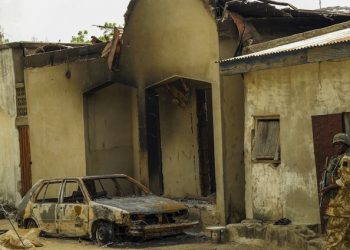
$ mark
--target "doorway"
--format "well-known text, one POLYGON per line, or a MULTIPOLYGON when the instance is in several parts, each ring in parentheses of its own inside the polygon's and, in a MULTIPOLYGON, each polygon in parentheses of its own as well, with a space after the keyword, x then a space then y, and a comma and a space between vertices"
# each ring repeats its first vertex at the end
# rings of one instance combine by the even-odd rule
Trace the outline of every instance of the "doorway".
MULTIPOLYGON (((325 169, 327 159, 329 159, 334 155, 333 151, 332 142, 333 136, 338 133, 349 132, 349 113, 338 113, 337 114, 333 114, 312 116, 313 141, 314 143, 314 151, 316 167, 318 190, 320 187, 319 183, 320 183, 322 179, 322 175, 325 169)), ((324 209, 320 209, 320 214, 322 231, 324 232, 327 221, 324 213, 325 213, 324 209)))
POLYGON ((160 132, 159 102, 159 95, 154 87, 146 90, 146 117, 147 137, 148 155, 149 177, 149 182, 150 188, 152 192, 158 195, 162 195, 164 190, 163 184, 162 161, 161 141, 160 132))
POLYGON ((212 103, 212 96, 210 87, 203 89, 197 89, 196 92, 197 105, 198 133, 199 164, 200 183, 202 196, 207 196, 216 192, 215 169, 214 147, 213 128, 212 103))
POLYGON ((216 192, 214 146, 212 104, 211 84, 181 78, 174 81, 169 82, 146 89, 146 114, 148 161, 149 182, 150 190, 156 194, 177 198, 196 198, 208 196, 216 192))

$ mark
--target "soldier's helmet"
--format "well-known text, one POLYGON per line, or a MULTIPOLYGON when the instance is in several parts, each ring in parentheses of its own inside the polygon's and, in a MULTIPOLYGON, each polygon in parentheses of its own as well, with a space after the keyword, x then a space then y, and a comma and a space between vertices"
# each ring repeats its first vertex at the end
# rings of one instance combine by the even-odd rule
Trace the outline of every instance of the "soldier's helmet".
POLYGON ((333 144, 337 142, 341 142, 343 143, 349 147, 350 145, 350 141, 349 136, 345 133, 339 133, 335 135, 334 135, 332 143, 333 144))

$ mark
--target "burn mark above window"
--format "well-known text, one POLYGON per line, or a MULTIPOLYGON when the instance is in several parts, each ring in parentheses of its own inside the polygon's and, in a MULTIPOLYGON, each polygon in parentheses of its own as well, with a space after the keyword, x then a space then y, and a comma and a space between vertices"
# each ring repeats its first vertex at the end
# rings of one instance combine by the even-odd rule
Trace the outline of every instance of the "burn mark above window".
POLYGON ((280 124, 279 117, 255 117, 255 131, 253 140, 252 159, 256 161, 266 160, 278 162, 280 161, 280 124))

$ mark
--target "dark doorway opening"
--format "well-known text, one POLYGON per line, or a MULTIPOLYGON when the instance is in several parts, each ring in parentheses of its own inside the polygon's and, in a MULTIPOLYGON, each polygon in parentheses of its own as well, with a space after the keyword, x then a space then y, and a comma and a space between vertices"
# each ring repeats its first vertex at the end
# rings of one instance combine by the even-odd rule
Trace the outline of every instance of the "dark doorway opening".
POLYGON ((215 169, 214 147, 213 128, 212 103, 212 97, 211 88, 207 88, 203 89, 196 89, 197 105, 198 131, 199 162, 199 168, 200 182, 201 192, 202 196, 207 196, 212 194, 216 192, 215 169))
POLYGON ((149 185, 152 192, 158 195, 162 195, 164 191, 163 183, 162 162, 161 142, 160 127, 159 102, 159 95, 154 87, 146 90, 146 117, 147 137, 148 155, 149 181, 149 185))
MULTIPOLYGON (((334 155, 333 151, 332 142, 333 136, 338 133, 345 132, 349 133, 349 113, 339 113, 337 114, 332 114, 324 115, 312 116, 312 123, 313 133, 314 149, 315 161, 316 165, 318 189, 320 188, 320 184, 322 178, 322 174, 326 166, 326 158, 330 159, 334 155)), ((325 232, 325 229, 327 221, 325 214, 324 215, 326 206, 320 210, 320 214, 322 231, 325 232)))

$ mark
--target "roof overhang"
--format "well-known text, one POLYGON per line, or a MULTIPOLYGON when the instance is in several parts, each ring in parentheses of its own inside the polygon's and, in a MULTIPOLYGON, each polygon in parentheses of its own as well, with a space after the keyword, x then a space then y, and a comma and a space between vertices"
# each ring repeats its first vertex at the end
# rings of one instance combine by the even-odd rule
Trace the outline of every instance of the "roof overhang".
POLYGON ((305 48, 297 50, 288 51, 284 51, 279 53, 271 54, 266 54, 256 57, 247 57, 241 60, 223 61, 220 62, 220 71, 221 75, 226 76, 244 73, 272 68, 285 67, 318 62, 348 58, 350 57, 350 40, 345 42, 325 45, 326 46, 305 48))

